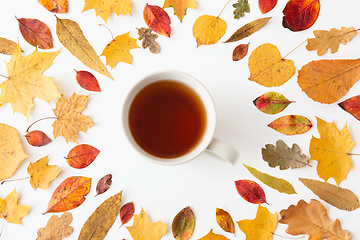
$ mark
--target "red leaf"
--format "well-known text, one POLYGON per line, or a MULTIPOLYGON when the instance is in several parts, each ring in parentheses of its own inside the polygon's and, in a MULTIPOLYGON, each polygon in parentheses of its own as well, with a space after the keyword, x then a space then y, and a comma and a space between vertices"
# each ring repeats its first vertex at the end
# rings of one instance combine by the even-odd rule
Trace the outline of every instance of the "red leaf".
POLYGON ((129 202, 122 206, 120 210, 120 217, 122 225, 126 224, 133 216, 134 214, 134 206, 133 202, 129 202))
POLYGON ((33 46, 38 47, 42 49, 49 49, 53 48, 53 39, 50 30, 46 24, 36 19, 26 18, 19 18, 21 19, 17 19, 19 23, 19 28, 22 35, 27 42, 33 46))
POLYGON ((28 132, 25 136, 27 141, 30 145, 38 147, 43 146, 51 142, 51 140, 46 134, 41 131, 37 130, 33 130, 35 131, 28 132))
POLYGON ((289 0, 283 11, 284 16, 282 24, 285 28, 289 28, 292 31, 301 31, 310 28, 314 24, 318 17, 320 9, 320 4, 319 0, 289 0))
POLYGON ((80 144, 71 149, 67 157, 66 158, 67 163, 72 167, 74 168, 81 169, 86 167, 92 163, 95 159, 99 153, 99 150, 89 145, 85 144, 80 144))
POLYGON ((105 192, 109 189, 111 184, 112 184, 112 175, 110 174, 108 174, 106 175, 99 180, 96 188, 96 194, 97 192, 96 196, 105 192))
POLYGON ((277 4, 278 0, 259 0, 259 8, 262 13, 263 14, 264 14, 272 10, 277 4))
POLYGON ((360 95, 357 95, 342 102, 338 104, 341 108, 349 113, 355 117, 356 119, 360 121, 360 95))
POLYGON ((266 203, 266 198, 265 194, 263 190, 256 182, 249 180, 237 180, 239 181, 235 181, 235 185, 238 192, 242 198, 251 203, 257 204, 266 203))
POLYGON ((96 92, 100 92, 101 90, 99 86, 98 82, 94 75, 87 71, 76 71, 75 69, 76 73, 76 79, 79 85, 83 88, 87 90, 96 92))
POLYGON ((146 4, 146 5, 143 11, 143 17, 146 23, 149 27, 151 29, 155 32, 159 34, 163 35, 167 37, 170 37, 171 27, 169 26, 170 22, 170 19, 167 13, 160 7, 159 6, 146 4))
POLYGON ((233 54, 233 61, 237 61, 242 59, 246 56, 248 52, 248 48, 249 44, 241 44, 239 45, 234 49, 233 54))

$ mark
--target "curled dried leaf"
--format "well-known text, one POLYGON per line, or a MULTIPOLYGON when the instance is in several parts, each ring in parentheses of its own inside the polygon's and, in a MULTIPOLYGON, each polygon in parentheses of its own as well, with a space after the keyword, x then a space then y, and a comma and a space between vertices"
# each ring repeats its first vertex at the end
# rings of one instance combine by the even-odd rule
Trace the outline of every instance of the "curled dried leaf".
POLYGON ((105 192, 109 189, 112 183, 112 175, 110 174, 108 174, 106 175, 99 180, 96 188, 96 196, 105 192))
POLYGON ((45 145, 51 142, 51 140, 44 132, 37 130, 33 130, 35 131, 28 132, 25 136, 26 139, 29 144, 36 147, 40 147, 45 145))
POLYGON ((126 224, 132 218, 134 214, 134 206, 133 202, 129 202, 125 204, 120 208, 120 218, 122 225, 126 224))
POLYGON ((143 49, 149 47, 150 52, 155 54, 160 52, 160 45, 154 40, 158 38, 158 35, 156 34, 150 33, 153 31, 149 28, 141 28, 139 29, 138 30, 139 40, 142 40, 142 45, 143 49))

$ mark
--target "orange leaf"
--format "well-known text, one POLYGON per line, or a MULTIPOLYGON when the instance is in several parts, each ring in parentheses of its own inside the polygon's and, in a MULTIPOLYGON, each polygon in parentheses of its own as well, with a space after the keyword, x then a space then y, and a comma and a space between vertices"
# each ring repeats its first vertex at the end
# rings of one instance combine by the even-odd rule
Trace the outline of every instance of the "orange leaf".
POLYGON ((164 8, 173 7, 174 9, 174 13, 179 19, 181 23, 182 21, 182 20, 186 14, 187 7, 188 8, 197 9, 196 2, 196 0, 165 0, 163 7, 164 8))
POLYGON ((71 149, 67 157, 66 158, 67 163, 72 167, 74 168, 81 169, 86 167, 92 163, 100 152, 99 150, 89 145, 85 144, 80 144, 71 149))
POLYGON ((248 52, 248 48, 249 44, 241 44, 237 46, 233 51, 233 61, 237 61, 242 59, 246 56, 248 52))
POLYGON ((54 212, 62 212, 70 210, 75 208, 79 206, 84 202, 85 198, 84 196, 88 194, 91 184, 91 178, 83 177, 69 177, 62 182, 54 191, 48 205, 47 209, 45 213, 54 212))
POLYGON ((146 4, 146 5, 143 11, 143 17, 146 23, 149 27, 151 29, 157 33, 167 37, 170 37, 171 27, 169 26, 170 22, 170 19, 167 13, 160 7, 159 6, 146 4))
POLYGON ((220 227, 225 231, 230 233, 234 233, 235 235, 235 227, 234 222, 230 214, 226 211, 222 209, 218 208, 216 210, 216 220, 220 227))
POLYGON ((279 118, 270 123, 268 126, 273 129, 283 134, 288 135, 301 134, 307 132, 312 126, 312 124, 310 120, 305 117, 298 115, 288 115, 279 118))
POLYGON ((101 91, 99 84, 97 80, 93 74, 87 71, 78 71, 74 70, 76 71, 76 79, 79 85, 83 88, 90 91, 99 92, 101 91))
POLYGON ((259 8, 262 14, 264 14, 272 10, 277 4, 278 0, 259 0, 259 8))
POLYGON ((356 119, 360 121, 360 95, 357 95, 342 102, 338 104, 341 108, 349 113, 355 117, 356 119))
POLYGON ((38 0, 39 3, 43 6, 49 11, 55 13, 67 13, 68 9, 68 1, 66 0, 38 0))
POLYGON ((19 28, 22 35, 27 42, 33 46, 38 47, 41 49, 49 49, 53 48, 53 39, 50 30, 46 24, 36 19, 28 18, 19 18, 21 19, 17 19, 19 23, 19 28))
POLYGON ((305 30, 309 28, 314 24, 318 17, 320 9, 320 4, 319 0, 289 0, 285 7, 283 11, 284 15, 282 25, 283 23, 283 27, 290 29, 292 31, 300 31, 305 30))
POLYGON ((38 147, 43 146, 51 142, 51 140, 46 134, 41 131, 37 130, 33 130, 35 131, 28 132, 25 136, 25 137, 27 141, 30 145, 38 147))

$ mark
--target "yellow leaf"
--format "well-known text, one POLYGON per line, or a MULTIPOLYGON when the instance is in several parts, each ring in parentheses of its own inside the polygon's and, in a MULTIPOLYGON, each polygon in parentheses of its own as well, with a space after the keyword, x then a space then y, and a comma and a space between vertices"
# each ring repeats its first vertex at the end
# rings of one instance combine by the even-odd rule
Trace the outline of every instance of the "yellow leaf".
POLYGON ((129 32, 124 34, 123 34, 116 37, 105 47, 101 55, 106 57, 106 64, 110 66, 112 68, 114 68, 116 64, 120 61, 125 63, 132 64, 132 56, 129 51, 132 49, 139 48, 139 47, 136 42, 136 39, 130 37, 129 32))
POLYGON ((333 177, 339 187, 340 182, 344 180, 349 170, 352 169, 352 162, 350 156, 350 151, 354 144, 351 139, 349 131, 346 125, 339 131, 336 127, 335 122, 328 123, 317 117, 317 127, 321 138, 312 137, 310 144, 309 151, 311 156, 311 160, 315 160, 318 161, 317 170, 318 176, 326 181, 330 178, 333 177))
POLYGON ((61 169, 56 166, 46 164, 48 163, 48 156, 45 157, 40 159, 34 163, 30 163, 27 169, 27 171, 30 176, 30 183, 32 187, 33 187, 35 191, 37 188, 44 189, 48 189, 49 183, 56 178, 59 173, 60 173, 61 169))
POLYGON ((92 121, 89 116, 85 116, 80 113, 84 110, 89 96, 79 95, 73 93, 71 97, 66 101, 62 94, 56 103, 56 107, 53 111, 57 119, 52 125, 53 129, 54 138, 61 136, 63 136, 67 142, 78 142, 78 131, 86 132, 86 130, 94 125, 92 121))
POLYGON ((109 17, 111 12, 112 12, 116 13, 119 17, 119 15, 132 15, 131 13, 132 9, 131 8, 131 3, 133 3, 129 0, 105 0, 107 1, 101 0, 85 0, 85 5, 83 11, 83 12, 92 9, 96 10, 95 11, 97 16, 99 16, 106 22, 109 17))
POLYGON ((174 13, 179 19, 181 23, 182 21, 182 20, 186 14, 187 7, 188 8, 197 9, 196 2, 196 0, 165 0, 163 7, 164 8, 173 7, 174 9, 174 13))
POLYGON ((283 59, 279 51, 276 46, 269 43, 265 43, 254 50, 251 54, 249 58, 249 64, 250 75, 249 80, 254 81, 259 84, 268 87, 275 87, 283 85, 286 82, 295 74, 295 67, 292 60, 283 59))
POLYGON ((205 236, 199 239, 200 240, 227 240, 229 239, 224 236, 219 234, 215 234, 213 233, 213 229, 211 229, 209 233, 205 236))
POLYGON ((126 227, 130 233, 131 237, 132 235, 133 240, 159 240, 162 236, 166 235, 167 224, 165 224, 160 221, 153 223, 150 221, 147 215, 143 209, 142 209, 140 213, 139 214, 134 216, 134 222, 132 226, 130 227, 126 227))
POLYGON ((209 15, 203 15, 199 17, 198 17, 194 24, 193 29, 193 35, 195 38, 197 42, 197 48, 201 45, 209 45, 217 43, 221 37, 225 34, 226 28, 227 26, 225 21, 218 17, 213 16, 209 15))
POLYGON ((18 205, 19 195, 17 194, 15 188, 14 191, 8 194, 6 198, 4 199, 0 198, 0 218, 4 218, 7 222, 17 224, 21 224, 21 219, 28 214, 29 209, 32 208, 24 205, 18 205))
POLYGON ((239 228, 244 232, 246 236, 246 240, 270 240, 273 238, 273 234, 277 226, 277 213, 271 214, 266 208, 259 205, 256 216, 256 218, 252 220, 247 220, 238 221, 239 228))
POLYGON ((15 128, 5 124, 0 123, 0 177, 0 181, 6 179, 12 176, 22 161, 26 159, 29 156, 24 152, 19 135, 15 128))
POLYGON ((12 55, 9 63, 6 63, 8 74, 8 78, 0 84, 1 93, 0 94, 0 106, 7 102, 10 102, 14 112, 19 112, 23 114, 28 118, 33 105, 33 98, 37 97, 49 103, 52 100, 59 96, 57 89, 51 78, 43 76, 42 73, 53 64, 53 60, 58 54, 60 50, 56 52, 40 52, 36 49, 33 53, 23 58, 18 44, 12 55))

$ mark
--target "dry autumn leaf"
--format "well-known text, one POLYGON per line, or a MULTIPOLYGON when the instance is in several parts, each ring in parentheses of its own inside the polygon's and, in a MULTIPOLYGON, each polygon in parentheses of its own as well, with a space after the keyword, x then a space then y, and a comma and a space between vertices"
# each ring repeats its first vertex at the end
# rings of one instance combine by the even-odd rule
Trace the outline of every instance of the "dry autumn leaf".
POLYGON ((283 140, 278 140, 275 146, 271 144, 266 144, 264 149, 262 147, 262 157, 264 161, 268 162, 268 165, 273 168, 279 166, 280 170, 299 168, 309 166, 309 158, 305 155, 300 153, 300 149, 298 145, 294 143, 290 149, 283 140))
POLYGON ((271 240, 276 229, 278 220, 277 213, 271 214, 266 208, 259 205, 258 208, 255 219, 251 220, 246 219, 237 222, 239 228, 243 231, 246 236, 246 240, 271 240))
POLYGON ((129 202, 125 204, 120 208, 120 218, 122 225, 126 224, 134 215, 134 211, 135 211, 133 202, 129 202))
POLYGON ((59 40, 66 49, 77 58, 86 66, 112 79, 113 79, 102 62, 93 48, 85 37, 80 27, 76 22, 69 19, 60 19, 56 17, 57 22, 56 25, 56 33, 59 40))
POLYGON ((340 221, 337 218, 333 223, 328 217, 326 208, 322 205, 319 201, 312 199, 308 205, 304 200, 300 200, 296 206, 292 204, 288 209, 280 211, 281 218, 278 222, 288 225, 286 232, 292 235, 308 234, 310 236, 309 239, 317 239, 340 240, 351 240, 352 238, 349 231, 341 229, 340 221))
POLYGON ((92 9, 96 10, 95 11, 97 16, 100 16, 106 23, 111 13, 112 12, 116 13, 119 17, 119 15, 132 15, 131 10, 132 12, 131 5, 131 0, 109 0, 105 1, 101 0, 85 0, 85 5, 82 11, 83 12, 92 9))
POLYGON ((1 165, 0 172, 0 181, 8 178, 12 176, 22 161, 26 159, 28 156, 24 151, 22 146, 20 137, 16 129, 8 125, 0 123, 0 167, 1 165))
POLYGON ((352 169, 352 163, 350 155, 350 151, 353 147, 354 143, 351 138, 350 133, 346 125, 340 131, 337 129, 334 120, 332 123, 328 123, 321 119, 317 117, 317 128, 320 134, 320 138, 312 137, 310 144, 309 151, 311 156, 311 160, 315 160, 318 161, 317 170, 318 176, 326 181, 332 177, 336 182, 339 187, 340 182, 344 180, 349 170, 352 169))
POLYGON ((289 104, 294 102, 295 101, 290 101, 285 97, 281 94, 276 92, 268 92, 256 98, 253 102, 257 109, 261 111, 262 112, 269 114, 276 114, 284 110, 289 104))
POLYGON ((87 71, 76 71, 75 69, 76 73, 76 79, 79 85, 83 88, 90 91, 99 92, 101 91, 99 84, 95 76, 91 73, 87 71))
POLYGON ((349 113, 353 116, 358 120, 360 121, 360 95, 358 95, 353 97, 343 101, 343 102, 338 103, 338 104, 341 108, 349 113))
POLYGON ((209 15, 202 15, 197 18, 193 26, 193 35, 195 38, 197 42, 197 48, 201 45, 211 45, 217 43, 221 37, 225 34, 226 28, 227 26, 225 21, 218 17, 213 16, 209 15))
POLYGON ((66 212, 62 214, 60 218, 58 216, 54 215, 48 220, 45 227, 41 228, 37 231, 37 236, 36 240, 60 240, 67 237, 73 232, 73 228, 68 225, 73 221, 72 215, 70 212, 66 212))
POLYGON ((113 225, 115 221, 119 211, 121 203, 122 191, 105 200, 91 215, 84 224, 79 235, 78 240, 103 239, 106 237, 107 233, 113 225))
POLYGON ((342 210, 352 211, 360 207, 358 197, 351 191, 347 189, 341 188, 332 184, 311 179, 299 178, 300 181, 311 190, 315 194, 320 198, 330 204, 342 210))
POLYGON ((112 175, 110 174, 108 174, 106 175, 99 180, 96 188, 96 196, 105 192, 109 189, 112 183, 112 175))
POLYGON ((218 224, 224 231, 235 234, 235 227, 234 222, 230 214, 226 211, 222 209, 218 208, 216 210, 216 220, 218 224))
POLYGON ((186 14, 187 8, 196 9, 197 9, 196 2, 196 0, 165 0, 164 3, 163 8, 173 7, 174 11, 174 13, 179 19, 181 23, 183 19, 186 14))
POLYGON ((54 191, 48 204, 47 209, 45 213, 54 212, 62 212, 70 210, 75 208, 81 205, 85 201, 85 197, 90 190, 91 182, 91 178, 83 177, 69 177, 63 181, 54 191))
POLYGON ((106 64, 112 68, 113 69, 117 63, 121 61, 125 63, 132 64, 132 55, 130 54, 130 50, 133 49, 140 48, 137 44, 136 39, 130 37, 129 32, 124 34, 123 34, 116 37, 109 43, 107 45, 104 49, 101 55, 106 57, 106 64))
POLYGON ((359 80, 360 74, 360 58, 358 59, 350 59, 328 60, 320 60, 311 62, 302 67, 298 74, 298 84, 307 95, 316 102, 331 104, 337 101, 346 94, 355 83, 359 80))
POLYGON ((260 185, 259 185, 255 182, 251 180, 237 180, 239 181, 235 181, 235 186, 237 191, 242 198, 247 201, 254 204, 258 204, 267 203, 266 201, 266 197, 264 192, 260 185))
POLYGON ((16 43, 10 40, 3 38, 0 37, 0 53, 3 54, 8 55, 12 55, 15 50, 15 49, 17 45, 16 43))
POLYGON ((309 28, 314 24, 318 17, 320 10, 320 0, 289 0, 284 9, 283 12, 284 15, 282 25, 283 23, 283 27, 290 29, 292 31, 300 31, 305 30, 309 28))
POLYGON ((46 156, 33 163, 30 162, 30 163, 27 169, 27 172, 30 176, 30 183, 34 190, 38 188, 43 189, 48 189, 49 183, 56 178, 62 169, 54 165, 48 165, 48 156, 46 156))
POLYGON ((259 0, 259 3, 258 1, 259 8, 262 14, 264 14, 272 10, 277 4, 278 0, 259 0))
POLYGON ((174 218, 172 224, 172 233, 175 239, 176 240, 186 240, 190 239, 194 231, 195 227, 195 217, 193 212, 189 206, 180 211, 174 218))
POLYGON ((287 115, 279 118, 268 124, 269 127, 285 135, 289 135, 302 134, 308 131, 309 131, 312 126, 312 125, 311 121, 307 118, 303 116, 297 115, 287 115))
POLYGON ((171 21, 167 13, 160 7, 159 6, 146 4, 143 11, 143 17, 146 23, 150 29, 159 34, 168 37, 170 37, 171 28, 170 25, 171 21))
POLYGON ((49 11, 55 13, 67 13, 68 9, 68 1, 66 0, 38 0, 39 3, 43 6, 49 11))
POLYGON ((27 215, 31 207, 30 207, 23 205, 18 205, 19 197, 19 196, 16 191, 16 189, 15 188, 12 192, 7 195, 5 199, 0 198, 0 218, 4 218, 8 223, 18 224, 22 224, 21 221, 22 218, 27 215))
POLYGON ((234 19, 239 19, 245 15, 245 12, 248 13, 250 12, 250 6, 248 2, 248 0, 237 0, 237 3, 236 3, 232 5, 235 9, 233 13, 234 15, 234 19))
POLYGON ((100 152, 98 149, 90 145, 86 144, 81 144, 72 148, 69 152, 67 157, 65 157, 66 161, 69 165, 70 166, 74 168, 81 169, 86 167, 92 163, 100 152))
POLYGON ((78 142, 78 131, 86 132, 86 130, 94 125, 92 121, 89 116, 85 116, 80 113, 84 110, 89 96, 77 95, 74 92, 71 97, 67 100, 62 96, 57 100, 56 107, 53 111, 57 119, 52 125, 53 129, 54 139, 62 135, 67 142, 78 142))
POLYGON ((56 99, 59 95, 57 88, 53 82, 51 77, 46 77, 41 74, 52 65, 54 59, 58 54, 60 50, 56 52, 39 52, 36 48, 33 53, 23 58, 18 44, 11 57, 10 62, 6 64, 9 78, 0 84, 1 93, 0 94, 0 107, 7 102, 10 102, 14 112, 20 112, 28 118, 31 110, 34 105, 33 102, 33 98, 37 97, 49 103, 50 104, 51 100, 56 99))
POLYGON ((157 240, 161 239, 162 236, 166 235, 167 225, 168 224, 165 224, 160 221, 154 223, 150 221, 147 215, 143 209, 142 209, 140 213, 134 216, 134 222, 132 226, 130 227, 126 227, 128 230, 133 239, 134 240, 145 240, 143 239, 152 240, 157 240))
POLYGON ((235 48, 233 51, 232 57, 233 61, 238 61, 242 59, 247 55, 249 44, 241 44, 236 47, 235 48))
POLYGON ((249 58, 249 64, 250 75, 249 80, 254 81, 259 84, 268 87, 275 87, 283 85, 286 82, 295 74, 295 67, 292 60, 288 60, 283 58, 275 45, 268 43, 266 43, 256 48, 251 54, 249 58))
POLYGON ((197 240, 230 240, 224 236, 219 234, 215 234, 213 233, 213 229, 211 229, 209 233, 203 237, 197 240))
POLYGON ((41 49, 49 49, 53 48, 53 40, 51 32, 47 25, 41 21, 37 19, 29 18, 19 18, 21 19, 17 19, 19 23, 19 28, 22 35, 27 42, 33 46, 38 47, 41 49))
POLYGON ((51 140, 44 132, 37 130, 33 130, 35 131, 28 132, 25 136, 25 137, 27 141, 30 145, 38 147, 43 146, 51 142, 51 140))
POLYGON ((155 54, 160 52, 160 48, 159 44, 154 40, 158 38, 158 35, 156 34, 150 33, 153 31, 149 28, 141 28, 139 29, 138 30, 139 40, 142 40, 142 45, 143 49, 149 47, 150 52, 155 54))
POLYGON ((326 53, 329 48, 331 53, 333 53, 337 52, 340 44, 342 44, 346 45, 352 38, 354 36, 357 34, 356 30, 352 27, 349 28, 343 27, 340 30, 333 28, 329 31, 321 30, 315 30, 314 32, 315 38, 312 38, 307 40, 308 44, 307 43, 306 48, 308 51, 317 50, 317 55, 320 56, 326 53))

